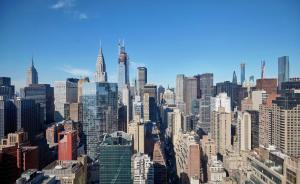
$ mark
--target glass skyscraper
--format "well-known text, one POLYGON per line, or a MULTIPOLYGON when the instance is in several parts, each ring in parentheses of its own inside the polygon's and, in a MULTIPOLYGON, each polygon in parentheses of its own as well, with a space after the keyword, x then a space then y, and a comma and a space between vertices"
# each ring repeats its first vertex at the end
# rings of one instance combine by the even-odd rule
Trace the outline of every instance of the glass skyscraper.
POLYGON ((117 122, 118 108, 117 104, 118 96, 118 88, 116 83, 98 82, 93 83, 88 83, 84 84, 83 91, 83 96, 82 94, 81 99, 83 106, 83 134, 82 141, 85 146, 85 149, 88 157, 95 161, 98 157, 100 143, 102 142, 102 138, 104 133, 111 133, 117 130, 117 122))
POLYGON ((242 86, 245 81, 245 63, 241 63, 240 68, 241 66, 241 84, 242 86))
POLYGON ((278 87, 280 91, 281 89, 281 83, 284 82, 288 81, 289 79, 289 57, 287 56, 283 56, 278 58, 278 87))
POLYGON ((121 131, 117 131, 113 133, 105 135, 103 141, 100 146, 100 155, 99 159, 100 163, 100 180, 99 180, 101 184, 112 184, 110 183, 119 184, 132 184, 131 177, 131 168, 132 146, 132 137, 131 135, 121 131))

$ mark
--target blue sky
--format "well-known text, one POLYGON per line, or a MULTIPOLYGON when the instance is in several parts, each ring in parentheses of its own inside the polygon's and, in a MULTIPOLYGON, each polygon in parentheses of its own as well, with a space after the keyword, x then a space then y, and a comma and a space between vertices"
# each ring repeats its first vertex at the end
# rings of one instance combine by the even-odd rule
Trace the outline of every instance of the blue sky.
POLYGON ((266 77, 277 77, 277 58, 287 54, 290 58, 290 76, 300 76, 300 1, 296 0, 200 0, 191 1, 151 0, 100 0, 96 1, 70 0, 0 0, 0 76, 10 76, 17 88, 25 84, 26 72, 33 54, 40 82, 52 84, 54 80, 63 80, 69 77, 75 77, 82 74, 93 76, 99 45, 101 39, 106 62, 109 81, 117 81, 117 69, 118 39, 124 39, 131 63, 130 78, 135 78, 135 68, 140 65, 148 67, 148 77, 150 83, 174 86, 176 74, 181 73, 188 75, 207 72, 214 72, 215 82, 231 80, 233 71, 236 70, 239 78, 239 64, 245 61, 247 79, 251 74, 258 78, 260 74, 260 63, 262 59, 266 60, 266 77))

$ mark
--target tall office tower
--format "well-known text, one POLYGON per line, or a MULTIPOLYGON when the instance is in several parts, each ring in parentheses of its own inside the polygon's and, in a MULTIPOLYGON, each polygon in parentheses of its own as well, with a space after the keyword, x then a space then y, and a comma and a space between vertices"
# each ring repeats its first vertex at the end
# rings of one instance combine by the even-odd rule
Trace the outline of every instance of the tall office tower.
POLYGON ((239 150, 244 151, 252 150, 251 149, 251 116, 249 112, 248 111, 244 111, 244 112, 239 111, 238 114, 237 131, 238 138, 239 150))
POLYGON ((11 85, 11 79, 8 77, 0 77, 0 96, 3 96, 7 98, 13 98, 15 93, 15 86, 11 85))
POLYGON ((233 84, 237 84, 237 76, 235 70, 233 73, 233 77, 232 82, 233 84))
POLYGON ((17 127, 16 126, 16 109, 13 103, 13 101, 6 99, 2 96, 0 96, 0 139, 1 139, 7 136, 7 134, 16 131, 17 127))
POLYGON ((278 58, 278 89, 281 90, 281 83, 284 82, 288 81, 289 79, 289 57, 287 56, 283 56, 278 58))
POLYGON ((240 93, 242 86, 232 82, 226 81, 225 82, 221 82, 216 84, 216 96, 217 94, 225 92, 230 97, 231 101, 231 109, 233 112, 234 108, 242 106, 241 105, 241 101, 239 93, 240 93))
POLYGON ((199 128, 204 132, 202 133, 208 134, 206 133, 210 132, 211 122, 211 109, 210 111, 211 105, 211 101, 210 103, 211 97, 209 96, 208 96, 201 98, 199 101, 199 119, 198 128, 199 128))
POLYGON ((193 103, 196 101, 197 97, 197 78, 193 77, 185 77, 184 75, 180 74, 181 75, 177 75, 176 82, 176 101, 177 105, 182 104, 184 108, 185 109, 183 109, 186 114, 191 114, 192 112, 193 103))
POLYGON ((150 123, 148 122, 134 121, 130 123, 128 127, 128 133, 132 135, 133 137, 134 149, 134 153, 145 153, 145 135, 146 129, 145 124, 150 123))
POLYGON ((132 184, 131 172, 131 168, 132 146, 132 136, 124 132, 118 131, 110 134, 105 134, 103 141, 100 145, 100 149, 99 162, 100 162, 99 183, 104 183, 125 184, 132 184))
POLYGON ((54 103, 54 88, 52 87, 48 84, 32 84, 27 87, 24 87, 21 91, 21 97, 27 99, 31 99, 40 104, 40 106, 42 109, 43 113, 43 117, 44 123, 49 124, 53 122, 54 120, 54 108, 55 110, 54 103))
POLYGON ((184 101, 186 106, 185 113, 188 115, 192 113, 193 102, 194 103, 196 101, 197 97, 197 79, 192 77, 186 77, 184 81, 185 85, 184 86, 184 101))
POLYGON ((147 68, 145 67, 138 67, 137 70, 137 95, 141 96, 142 98, 143 96, 143 89, 145 84, 147 84, 147 68))
POLYGON ((76 160, 77 158, 77 132, 76 130, 73 130, 69 131, 65 131, 58 133, 58 160, 76 160))
POLYGON ((105 133, 111 133, 117 130, 118 120, 117 122, 118 112, 118 87, 116 83, 97 83, 87 83, 84 85, 82 98, 83 110, 83 122, 82 124, 83 128, 83 132, 82 141, 85 146, 85 149, 87 153, 87 156, 93 160, 97 159, 98 151, 98 147, 102 140, 102 135, 105 133))
POLYGON ((241 63, 240 67, 241 71, 241 85, 243 85, 245 81, 245 63, 241 63))
POLYGON ((33 58, 32 57, 31 66, 28 68, 27 73, 27 86, 29 86, 31 84, 38 84, 38 73, 34 66, 33 58))
POLYGON ((146 84, 144 87, 144 118, 147 122, 147 120, 151 120, 152 122, 156 122, 157 118, 157 86, 152 84, 146 84), (147 114, 149 114, 149 117, 147 117, 147 114))
POLYGON ((200 79, 200 84, 201 98, 203 98, 207 96, 209 96, 209 97, 213 96, 214 92, 213 81, 213 74, 211 73, 203 73, 205 74, 201 74, 200 79))
POLYGON ((200 81, 201 75, 199 74, 195 75, 194 78, 196 78, 197 82, 197 99, 200 99, 201 97, 200 83, 200 81))
POLYGON ((252 110, 256 110, 257 111, 259 110, 259 106, 264 103, 266 102, 268 95, 266 92, 267 91, 252 91, 251 99, 252 101, 252 110))
POLYGON ((77 88, 78 86, 78 100, 76 101, 81 102, 81 98, 84 84, 90 82, 89 78, 88 77, 84 77, 80 79, 79 78, 78 84, 77 88))
POLYGON ((220 107, 218 111, 213 111, 212 114, 212 118, 211 131, 212 139, 214 139, 216 143, 217 147, 217 152, 221 154, 221 155, 225 155, 226 154, 226 150, 230 150, 231 148, 231 113, 228 113, 226 112, 224 107, 220 107))
POLYGON ((146 154, 136 153, 138 154, 133 155, 132 160, 132 164, 133 184, 154 184, 154 168, 153 163, 148 155, 146 154))
POLYGON ((36 140, 35 139, 36 135, 40 133, 42 129, 43 116, 43 112, 42 112, 39 104, 36 104, 34 100, 25 99, 17 98, 14 103, 16 107, 17 113, 17 130, 23 129, 26 132, 28 132, 28 137, 31 142, 36 140))
POLYGON ((106 66, 102 50, 102 47, 100 47, 97 58, 96 67, 95 78, 95 82, 107 82, 107 79, 106 66))
POLYGON ((122 97, 122 90, 125 84, 128 84, 129 86, 129 65, 128 56, 126 52, 125 53, 125 48, 124 41, 122 45, 119 42, 119 50, 118 67, 118 86, 120 97, 122 97))
POLYGON ((157 89, 157 102, 158 104, 162 104, 163 95, 165 91, 165 88, 164 87, 160 85, 157 89))
POLYGON ((196 130, 196 125, 198 118, 197 120, 196 116, 191 114, 192 115, 184 115, 183 118, 182 131, 185 132, 190 132, 194 130, 196 130))
POLYGON ((54 84, 54 94, 55 114, 55 121, 62 121, 64 118, 64 104, 67 103, 76 103, 78 99, 78 90, 77 85, 78 87, 76 80, 70 79, 65 80, 67 81, 55 81, 54 84))
POLYGON ((218 111, 220 107, 223 107, 227 113, 231 113, 231 106, 230 108, 231 101, 230 97, 228 97, 226 93, 220 93, 215 97, 211 97, 211 109, 210 107, 211 112, 216 111, 218 111))
POLYGON ((262 90, 266 91, 267 94, 272 94, 277 93, 277 80, 276 78, 272 79, 274 78, 266 78, 262 79, 257 79, 256 82, 256 89, 258 90, 262 90))
POLYGON ((163 100, 166 105, 175 105, 175 94, 173 90, 169 88, 167 88, 164 93, 163 96, 163 100))
POLYGON ((187 184, 191 181, 193 177, 200 178, 200 169, 201 165, 200 156, 200 150, 199 139, 198 135, 194 132, 193 132, 185 134, 181 133, 180 133, 178 141, 175 144, 176 166, 177 170, 177 174, 180 179, 181 183, 187 184))
POLYGON ((154 145, 153 154, 154 172, 154 184, 166 184, 167 182, 167 173, 166 160, 164 152, 163 146, 160 141, 157 141, 154 145))
POLYGON ((295 90, 294 92, 290 92, 280 97, 278 97, 273 101, 272 112, 272 121, 274 124, 274 134, 273 132, 274 140, 274 145, 285 153, 291 156, 298 157, 300 156, 300 141, 295 137, 299 138, 300 132, 299 122, 300 106, 300 94, 295 90))
POLYGON ((83 107, 82 103, 66 103, 64 107, 65 111, 64 118, 65 116, 65 120, 72 120, 74 122, 82 122, 83 111, 83 107))
POLYGON ((183 103, 184 101, 184 82, 185 76, 182 74, 178 74, 176 78, 176 93, 175 91, 176 97, 176 103, 183 103))

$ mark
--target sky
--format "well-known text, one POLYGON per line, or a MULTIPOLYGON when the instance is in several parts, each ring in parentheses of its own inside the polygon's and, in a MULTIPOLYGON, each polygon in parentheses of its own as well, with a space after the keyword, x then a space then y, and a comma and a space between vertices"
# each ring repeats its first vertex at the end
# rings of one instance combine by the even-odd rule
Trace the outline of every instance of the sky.
POLYGON ((183 0, 84 0, 0 0, 0 76, 7 76, 11 78, 17 89, 25 85, 26 71, 30 65, 32 56, 39 75, 39 82, 53 84, 53 81, 64 80, 69 77, 88 76, 92 78, 95 71, 97 54, 101 43, 107 67, 108 78, 110 82, 117 82, 118 48, 118 40, 124 40, 126 49, 130 59, 130 75, 131 81, 136 77, 136 66, 146 66, 148 70, 148 83, 175 87, 176 74, 184 74, 188 76, 208 72, 214 73, 214 83, 232 79, 232 74, 235 69, 240 80, 240 62, 246 63, 246 78, 252 75, 259 79, 261 59, 266 61, 266 77, 277 77, 277 57, 288 55, 290 60, 290 77, 300 77, 300 0, 292 0, 183 0))

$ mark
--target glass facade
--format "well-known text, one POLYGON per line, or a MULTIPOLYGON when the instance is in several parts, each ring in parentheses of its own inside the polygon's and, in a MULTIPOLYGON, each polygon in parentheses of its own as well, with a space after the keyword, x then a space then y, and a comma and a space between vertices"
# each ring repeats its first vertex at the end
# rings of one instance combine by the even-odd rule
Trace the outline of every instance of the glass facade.
POLYGON ((278 60, 278 86, 280 90, 281 88, 281 83, 284 82, 288 81, 289 79, 289 57, 287 56, 282 56, 284 57, 279 57, 278 60))
POLYGON ((131 177, 131 167, 132 145, 132 139, 131 135, 124 132, 119 131, 111 134, 104 135, 104 139, 100 146, 100 155, 99 159, 100 163, 100 184, 110 184, 112 183, 117 184, 132 184, 131 177))
POLYGON ((97 160, 99 151, 99 146, 102 141, 103 133, 111 133, 117 130, 117 119, 118 109, 117 105, 118 95, 118 88, 116 83, 97 82, 95 83, 86 83, 83 88, 83 96, 82 94, 81 99, 83 106, 83 134, 82 141, 85 146, 86 154, 93 160, 97 160))

